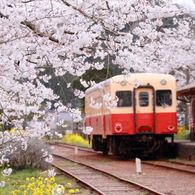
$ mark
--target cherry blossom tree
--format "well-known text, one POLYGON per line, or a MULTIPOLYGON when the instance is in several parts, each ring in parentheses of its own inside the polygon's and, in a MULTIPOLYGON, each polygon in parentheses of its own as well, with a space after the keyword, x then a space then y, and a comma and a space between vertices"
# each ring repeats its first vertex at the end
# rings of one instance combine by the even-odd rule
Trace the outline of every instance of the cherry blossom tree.
MULTIPOLYGON (((26 128, 24 134, 16 133, 12 134, 1 132, 0 139, 0 144, 17 139, 22 139, 22 148, 26 148, 26 140, 28 136, 42 137, 49 132, 49 127, 45 124, 41 126, 37 124, 37 120, 41 115, 45 116, 45 111, 40 109, 42 102, 48 100, 44 109, 50 109, 51 105, 50 101, 56 101, 55 105, 59 112, 65 110, 71 113, 75 121, 81 120, 80 111, 76 109, 71 109, 56 100, 58 99, 51 89, 45 87, 42 82, 49 82, 52 76, 39 74, 47 68, 52 69, 56 76, 62 76, 68 73, 76 76, 80 76, 90 69, 94 69, 101 70, 104 66, 104 61, 90 63, 86 59, 90 57, 103 59, 113 57, 113 63, 117 64, 124 69, 124 74, 129 75, 132 68, 136 71, 167 73, 173 73, 180 78, 180 86, 183 82, 185 77, 182 70, 190 70, 192 75, 195 76, 193 67, 194 63, 194 51, 195 44, 193 28, 193 18, 189 16, 189 9, 175 5, 169 0, 161 0, 157 1, 151 0, 71 0, 0 0, 0 65, 1 69, 0 78, 0 122, 2 126, 7 122, 11 123, 16 129, 21 130, 26 116, 33 113, 33 123, 26 128)), ((81 98, 85 95, 83 92, 76 90, 75 95, 81 98)), ((70 82, 66 84, 70 87, 70 82)))

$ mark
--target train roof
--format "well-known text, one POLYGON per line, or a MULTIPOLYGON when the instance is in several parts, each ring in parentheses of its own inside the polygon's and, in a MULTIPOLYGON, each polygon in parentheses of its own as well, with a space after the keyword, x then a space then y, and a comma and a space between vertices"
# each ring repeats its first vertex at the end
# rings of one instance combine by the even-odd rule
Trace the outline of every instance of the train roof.
POLYGON ((135 86, 136 84, 135 80, 139 81, 140 85, 147 85, 151 83, 154 83, 154 81, 158 81, 160 82, 164 80, 168 81, 173 80, 175 81, 175 78, 171 75, 167 74, 151 73, 133 73, 129 76, 123 75, 117 75, 110 78, 95 85, 89 88, 85 91, 86 94, 97 89, 99 89, 103 88, 111 83, 119 83, 123 85, 123 82, 128 83, 135 86))

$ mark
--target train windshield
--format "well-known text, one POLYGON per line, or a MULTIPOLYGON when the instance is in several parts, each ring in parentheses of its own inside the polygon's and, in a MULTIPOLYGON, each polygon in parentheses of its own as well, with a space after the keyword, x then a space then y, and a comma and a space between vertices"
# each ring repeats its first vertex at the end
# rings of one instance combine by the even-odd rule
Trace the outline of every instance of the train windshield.
POLYGON ((149 97, 148 92, 140 92, 139 95, 139 105, 143 107, 145 107, 149 105, 149 97))
POLYGON ((172 105, 172 97, 171 90, 157 90, 156 93, 156 105, 159 106, 163 107, 167 107, 172 105))
POLYGON ((119 99, 117 103, 117 107, 131 107, 132 105, 132 92, 130 91, 116 91, 116 95, 118 98, 119 99))

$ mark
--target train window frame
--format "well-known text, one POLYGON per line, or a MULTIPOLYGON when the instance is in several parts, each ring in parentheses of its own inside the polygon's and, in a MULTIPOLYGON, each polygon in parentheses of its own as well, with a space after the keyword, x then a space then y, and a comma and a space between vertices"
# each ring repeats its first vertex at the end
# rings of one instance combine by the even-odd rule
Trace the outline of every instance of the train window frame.
POLYGON ((168 107, 172 106, 172 90, 168 89, 165 89, 161 90, 156 90, 156 106, 161 107, 168 107))
POLYGON ((147 92, 139 92, 139 106, 142 107, 148 107, 149 105, 149 93, 147 92), (140 94, 148 94, 147 95, 147 103, 146 101, 144 98, 143 98, 145 95, 144 96, 140 94), (145 102, 146 102, 146 104, 144 104, 145 102))
POLYGON ((132 101, 133 95, 132 91, 130 90, 119 90, 115 92, 116 97, 118 97, 117 108, 132 107, 133 105, 132 101))

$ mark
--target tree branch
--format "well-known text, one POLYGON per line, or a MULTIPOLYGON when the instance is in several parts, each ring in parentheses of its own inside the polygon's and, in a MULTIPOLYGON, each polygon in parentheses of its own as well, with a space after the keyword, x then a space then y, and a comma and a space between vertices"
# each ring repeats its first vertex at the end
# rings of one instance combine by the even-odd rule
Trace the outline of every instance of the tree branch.
POLYGON ((67 2, 68 1, 63 0, 62 1, 66 6, 70 7, 75 10, 79 12, 81 14, 87 18, 91 20, 96 24, 100 23, 105 31, 109 32, 110 33, 115 35, 116 36, 120 35, 116 32, 112 31, 104 26, 100 21, 99 23, 99 19, 92 17, 91 16, 87 14, 83 11, 80 9, 79 9, 76 7, 67 2))
POLYGON ((55 38, 50 35, 48 36, 47 34, 37 31, 34 24, 33 25, 30 21, 26 21, 26 20, 20 23, 26 26, 37 34, 38 36, 43 37, 48 37, 49 39, 50 40, 54 42, 59 43, 59 40, 55 38))
POLYGON ((29 3, 34 1, 36 0, 30 0, 26 1, 21 1, 21 3, 29 3))
POLYGON ((109 4, 107 0, 106 2, 107 8, 110 10, 109 4))
POLYGON ((0 12, 0 18, 4 18, 8 19, 8 16, 5 15, 0 12))

